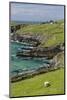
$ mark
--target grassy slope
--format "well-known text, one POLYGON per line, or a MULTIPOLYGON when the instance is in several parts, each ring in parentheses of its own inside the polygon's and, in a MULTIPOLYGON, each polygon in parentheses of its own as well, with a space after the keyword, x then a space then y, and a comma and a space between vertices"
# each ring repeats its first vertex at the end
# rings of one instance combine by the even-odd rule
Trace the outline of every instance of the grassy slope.
POLYGON ((11 86, 11 96, 15 96, 13 97, 18 96, 29 96, 38 95, 42 95, 57 94, 64 94, 64 69, 61 69, 51 72, 39 75, 36 76, 32 78, 21 81, 16 83, 12 83, 11 86), (49 81, 51 84, 51 86, 49 87, 44 87, 44 85, 43 85, 45 81, 49 81))
POLYGON ((41 46, 44 46, 42 47, 46 46, 50 46, 55 45, 59 43, 62 43, 64 40, 64 27, 63 23, 65 22, 61 21, 58 21, 57 23, 51 24, 30 24, 27 26, 22 28, 18 31, 17 32, 17 33, 22 34, 31 34, 35 36, 35 35, 39 35, 41 37, 42 41, 41 42, 41 46))

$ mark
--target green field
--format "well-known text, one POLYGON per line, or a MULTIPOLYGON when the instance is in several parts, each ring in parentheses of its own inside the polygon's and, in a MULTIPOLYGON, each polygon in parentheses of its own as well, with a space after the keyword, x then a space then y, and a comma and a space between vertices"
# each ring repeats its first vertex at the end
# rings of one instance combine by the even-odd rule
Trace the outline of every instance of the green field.
POLYGON ((25 25, 24 27, 20 27, 22 28, 16 32, 16 33, 20 35, 20 34, 24 34, 36 36, 40 36, 41 43, 40 46, 43 47, 48 46, 46 47, 51 46, 52 46, 56 45, 60 43, 63 43, 64 41, 64 21, 62 20, 58 21, 57 22, 52 24, 48 23, 44 24, 40 23, 42 24, 33 24, 25 25))
POLYGON ((43 95, 58 94, 64 94, 64 69, 62 68, 58 70, 57 70, 42 74, 36 76, 32 78, 20 81, 15 83, 11 83, 11 88, 10 95, 11 97, 22 96, 32 96, 36 95, 34 96, 39 95, 43 95), (49 81, 51 85, 48 87, 44 87, 44 83, 45 81, 49 81))

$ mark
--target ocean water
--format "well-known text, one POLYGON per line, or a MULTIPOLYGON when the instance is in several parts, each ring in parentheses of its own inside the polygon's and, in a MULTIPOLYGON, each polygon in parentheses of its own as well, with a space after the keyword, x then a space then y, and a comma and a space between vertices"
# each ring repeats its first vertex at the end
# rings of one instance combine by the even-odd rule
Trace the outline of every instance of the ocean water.
POLYGON ((19 50, 21 49, 19 48, 28 47, 27 45, 22 44, 14 42, 11 42, 10 49, 10 60, 11 58, 10 63, 10 72, 12 75, 17 73, 14 73, 16 70, 23 71, 23 72, 27 70, 31 70, 36 69, 40 67, 44 64, 46 65, 46 63, 47 65, 46 60, 45 61, 38 58, 28 59, 26 59, 22 57, 21 58, 16 56, 16 54, 18 51, 19 50))

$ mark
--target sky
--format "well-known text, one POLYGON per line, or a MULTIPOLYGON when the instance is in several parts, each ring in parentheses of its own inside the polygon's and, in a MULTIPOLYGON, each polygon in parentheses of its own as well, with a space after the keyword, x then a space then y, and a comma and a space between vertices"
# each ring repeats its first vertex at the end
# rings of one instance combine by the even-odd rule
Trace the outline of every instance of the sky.
POLYGON ((22 21, 29 21, 40 22, 52 20, 57 20, 64 19, 64 6, 63 5, 61 6, 57 5, 59 6, 53 5, 49 5, 35 4, 20 3, 11 3, 11 20, 22 21))

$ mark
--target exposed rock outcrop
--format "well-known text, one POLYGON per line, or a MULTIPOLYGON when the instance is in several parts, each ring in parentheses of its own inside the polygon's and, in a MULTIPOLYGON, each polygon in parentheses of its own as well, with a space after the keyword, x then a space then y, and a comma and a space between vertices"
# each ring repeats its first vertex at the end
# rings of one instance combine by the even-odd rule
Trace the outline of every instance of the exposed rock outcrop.
POLYGON ((18 51, 17 56, 24 57, 45 57, 52 58, 58 53, 64 50, 64 48, 63 44, 58 44, 60 45, 57 45, 53 47, 49 47, 45 48, 47 47, 43 48, 39 48, 37 47, 30 49, 27 50, 26 48, 25 50, 21 49, 23 50, 19 52, 18 51))

